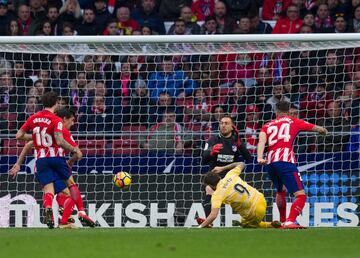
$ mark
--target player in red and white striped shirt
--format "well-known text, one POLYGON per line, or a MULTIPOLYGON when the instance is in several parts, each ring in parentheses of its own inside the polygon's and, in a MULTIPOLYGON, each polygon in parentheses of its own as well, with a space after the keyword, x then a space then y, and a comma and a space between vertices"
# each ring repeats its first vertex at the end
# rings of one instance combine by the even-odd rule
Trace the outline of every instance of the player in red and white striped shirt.
POLYGON ((263 126, 260 133, 257 154, 257 161, 262 165, 266 165, 269 175, 277 190, 276 202, 280 213, 280 221, 284 223, 284 228, 304 228, 294 223, 297 217, 301 213, 306 201, 306 196, 296 164, 296 160, 293 148, 293 143, 295 138, 300 131, 306 131, 317 132, 324 135, 328 132, 325 128, 311 124, 302 120, 289 116, 290 103, 282 101, 276 104, 276 118, 263 126), (289 192, 294 194, 295 200, 292 205, 289 215, 285 222, 286 214, 286 193, 284 190, 284 185, 289 192), (268 143, 268 151, 266 160, 263 157, 266 143, 268 143))
MULTIPOLYGON (((73 146, 64 140, 63 133, 63 122, 61 118, 57 117, 54 113, 59 107, 60 102, 57 93, 53 92, 47 92, 42 97, 42 104, 44 109, 29 117, 25 123, 16 134, 16 140, 33 141, 35 149, 36 167, 37 171, 35 176, 43 188, 44 192, 43 201, 43 205, 45 209, 46 222, 49 228, 54 228, 54 221, 52 208, 52 204, 55 192, 54 183, 60 180, 68 180, 70 176, 65 157, 65 151, 73 153, 78 157, 82 156, 80 149, 73 146), (31 131, 31 135, 26 133, 31 131)), ((71 213, 75 204, 71 198, 67 197, 65 201, 63 217, 60 226, 67 227, 67 220, 71 213)), ((61 190, 67 187, 64 183, 61 190)))

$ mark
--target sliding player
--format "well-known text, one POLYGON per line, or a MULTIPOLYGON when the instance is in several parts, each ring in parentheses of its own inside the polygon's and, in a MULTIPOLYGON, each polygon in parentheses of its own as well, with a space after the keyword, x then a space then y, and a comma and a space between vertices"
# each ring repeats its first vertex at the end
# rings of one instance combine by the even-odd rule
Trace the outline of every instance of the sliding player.
MULTIPOLYGON (((27 141, 33 140, 35 151, 36 167, 37 171, 35 176, 43 188, 44 193, 43 198, 43 204, 45 211, 46 222, 49 228, 54 228, 54 220, 52 206, 55 191, 54 186, 54 182, 58 180, 68 180, 70 176, 68 166, 66 162, 64 150, 74 154, 78 157, 82 156, 80 149, 73 146, 64 140, 63 133, 63 122, 61 118, 57 117, 54 113, 59 107, 60 102, 57 93, 53 92, 47 92, 42 97, 42 104, 44 109, 29 117, 25 123, 16 134, 16 139, 27 141), (32 130, 32 134, 26 134, 32 130)), ((64 212, 59 227, 68 227, 67 221, 73 210, 75 203, 68 195, 64 201, 64 212)))
POLYGON ((213 222, 218 215, 222 204, 230 204, 234 211, 241 216, 241 226, 245 228, 277 228, 281 226, 280 222, 275 221, 271 223, 263 221, 266 211, 266 202, 264 196, 254 188, 249 185, 239 177, 240 173, 244 170, 245 165, 242 161, 237 163, 233 163, 223 167, 215 167, 212 171, 207 173, 204 178, 203 181, 205 185, 209 185, 214 191, 211 198, 211 210, 210 214, 206 219, 199 227, 211 227, 213 222), (219 173, 230 170, 222 180, 219 173))
MULTIPOLYGON (((61 191, 62 187, 63 181, 59 180, 55 181, 54 186, 56 195, 57 193, 56 199, 59 205, 59 210, 61 214, 63 214, 64 204, 66 200, 67 196, 71 196, 76 205, 78 209, 78 217, 81 222, 84 226, 94 227, 95 225, 94 221, 89 218, 86 214, 84 209, 83 202, 79 189, 75 182, 73 177, 71 174, 71 167, 75 161, 82 158, 75 155, 73 155, 68 161, 70 177, 66 182, 67 188, 61 191)), ((57 116, 63 119, 64 123, 63 134, 65 140, 74 147, 78 147, 74 140, 69 130, 74 124, 75 117, 74 112, 69 109, 63 108, 56 112, 57 116)), ((10 171, 10 175, 15 177, 25 159, 26 155, 30 152, 33 147, 33 142, 29 141, 24 147, 16 163, 10 171)), ((72 218, 67 221, 73 222, 72 218)))
POLYGON ((276 198, 276 202, 279 210, 281 221, 286 217, 286 193, 283 189, 284 184, 289 193, 294 193, 295 199, 292 205, 289 216, 283 224, 284 228, 294 229, 303 227, 295 223, 297 216, 301 213, 306 201, 306 196, 298 169, 295 164, 296 162, 293 147, 293 142, 295 138, 300 131, 308 131, 317 132, 326 136, 327 132, 326 129, 293 117, 289 116, 290 104, 289 102, 282 101, 276 104, 276 119, 271 121, 263 126, 260 133, 257 154, 257 160, 259 164, 264 165, 268 164, 267 168, 269 175, 277 190, 276 198), (268 146, 267 160, 263 159, 264 151, 266 142, 268 146))

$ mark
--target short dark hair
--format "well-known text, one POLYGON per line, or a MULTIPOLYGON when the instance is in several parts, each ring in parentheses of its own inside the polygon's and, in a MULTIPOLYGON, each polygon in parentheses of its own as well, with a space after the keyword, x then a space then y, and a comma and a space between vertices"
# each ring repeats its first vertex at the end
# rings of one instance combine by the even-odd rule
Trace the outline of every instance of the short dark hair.
POLYGON ((277 103, 276 104, 276 111, 278 112, 282 112, 284 113, 289 112, 290 108, 290 104, 291 106, 290 102, 285 101, 281 101, 277 103))
POLYGON ((211 186, 216 186, 221 179, 221 177, 216 173, 212 172, 208 172, 208 174, 207 172, 203 178, 203 184, 211 186))
POLYGON ((42 104, 44 108, 50 108, 56 105, 56 104, 59 99, 58 93, 54 92, 55 91, 51 91, 46 93, 41 97, 42 104))
POLYGON ((219 119, 222 120, 224 118, 229 118, 233 124, 235 124, 234 120, 231 116, 231 115, 226 113, 219 119))
POLYGON ((75 113, 72 109, 66 108, 63 108, 59 109, 56 113, 57 116, 63 119, 64 118, 68 119, 72 117, 75 117, 75 113))

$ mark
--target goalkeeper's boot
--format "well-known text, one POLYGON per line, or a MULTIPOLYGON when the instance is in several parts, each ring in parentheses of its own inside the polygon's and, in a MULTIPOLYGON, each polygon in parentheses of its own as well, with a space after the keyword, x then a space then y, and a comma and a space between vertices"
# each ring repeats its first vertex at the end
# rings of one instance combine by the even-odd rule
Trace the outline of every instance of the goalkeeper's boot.
POLYGON ((64 224, 59 224, 59 226, 58 227, 62 229, 74 229, 78 228, 74 225, 76 224, 71 223, 68 223, 64 224))
POLYGON ((78 217, 83 226, 94 227, 95 227, 96 224, 95 223, 89 216, 88 217, 84 211, 79 211, 78 213, 78 217))
POLYGON ((299 225, 294 222, 288 221, 287 221, 283 223, 282 228, 285 229, 306 229, 306 227, 299 225))
MULTIPOLYGON (((75 219, 71 216, 69 216, 68 221, 68 223, 75 223, 75 219)), ((63 207, 59 207, 59 211, 60 217, 62 217, 64 210, 64 208, 63 207)), ((72 215, 76 215, 77 211, 76 213, 76 210, 74 210, 73 209, 72 215), (75 211, 75 214, 74 212, 74 211, 75 211)), ((61 220, 61 218, 58 219, 61 220)))
POLYGON ((271 224, 272 227, 275 228, 282 228, 282 223, 278 221, 272 221, 271 224))
POLYGON ((52 208, 46 208, 45 211, 45 221, 49 229, 53 229, 54 227, 54 219, 53 212, 52 208))

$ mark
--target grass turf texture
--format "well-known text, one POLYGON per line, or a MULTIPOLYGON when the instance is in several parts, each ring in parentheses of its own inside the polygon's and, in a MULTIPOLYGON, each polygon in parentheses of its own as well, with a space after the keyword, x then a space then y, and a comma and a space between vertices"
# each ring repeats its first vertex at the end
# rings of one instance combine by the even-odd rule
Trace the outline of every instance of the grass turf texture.
POLYGON ((207 257, 242 257, 246 258, 259 257, 263 258, 272 257, 285 257, 289 258, 296 257, 308 257, 325 258, 337 257, 356 258, 360 257, 360 228, 313 228, 305 230, 279 230, 271 229, 267 230, 253 229, 229 228, 225 229, 90 229, 64 230, 56 229, 52 230, 44 229, 0 229, 0 258, 40 258, 44 257, 49 258, 83 258, 110 258, 114 257, 129 258, 135 257, 140 258, 182 258, 193 257, 198 258, 207 257))

